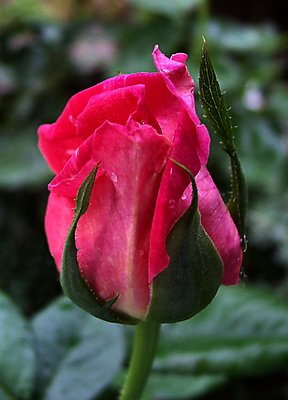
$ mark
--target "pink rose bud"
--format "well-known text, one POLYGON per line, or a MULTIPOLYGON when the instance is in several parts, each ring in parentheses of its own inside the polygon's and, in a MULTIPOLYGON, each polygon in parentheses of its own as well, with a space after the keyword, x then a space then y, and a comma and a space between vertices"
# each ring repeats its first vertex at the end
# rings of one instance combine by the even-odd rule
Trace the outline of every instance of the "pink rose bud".
MULTIPOLYGON (((194 84, 185 64, 188 55, 180 53, 174 54, 169 60, 156 46, 152 54, 158 73, 138 73, 113 77, 73 96, 55 123, 43 125, 39 128, 39 146, 47 162, 56 175, 49 185, 50 195, 46 214, 45 225, 50 250, 59 271, 61 271, 64 244, 74 216, 76 195, 81 185, 90 172, 99 164, 88 208, 78 221, 75 236, 79 271, 86 285, 95 297, 106 302, 116 299, 112 306, 112 311, 125 314, 137 319, 145 319, 153 302, 153 284, 169 267, 172 255, 167 249, 167 239, 176 227, 190 207, 193 195, 191 176, 177 162, 186 167, 195 176, 198 192, 202 231, 217 249, 216 253, 224 267, 222 284, 237 284, 242 260, 239 235, 232 219, 206 167, 209 154, 210 137, 206 128, 199 120, 196 114, 194 99, 194 84)), ((211 263, 202 270, 203 280, 216 267, 211 263)), ((164 316, 160 322, 188 318, 185 313, 178 318, 164 316)), ((189 304, 189 293, 182 293, 186 298, 189 304)))

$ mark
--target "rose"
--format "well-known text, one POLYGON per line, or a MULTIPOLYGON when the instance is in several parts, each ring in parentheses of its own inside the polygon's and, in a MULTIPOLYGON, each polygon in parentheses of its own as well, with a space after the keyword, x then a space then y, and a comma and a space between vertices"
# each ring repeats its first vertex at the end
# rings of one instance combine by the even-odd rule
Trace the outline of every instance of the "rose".
POLYGON ((193 95, 194 84, 185 64, 187 57, 184 53, 174 54, 169 60, 156 45, 153 54, 158 73, 139 73, 116 76, 75 95, 70 99, 63 112, 55 123, 43 125, 39 128, 39 145, 43 154, 56 176, 49 185, 50 195, 46 214, 45 225, 50 250, 60 271, 64 244, 73 216, 77 191, 89 172, 100 162, 88 209, 78 222, 76 233, 77 258, 81 275, 93 293, 106 301, 118 296, 117 302, 112 306, 117 310, 141 319, 147 314, 151 300, 152 280, 168 267, 170 261, 166 247, 166 240, 169 233, 191 204, 192 192, 190 179, 186 172, 174 163, 172 159, 186 166, 196 178, 199 196, 199 207, 202 225, 216 247, 224 264, 223 284, 234 284, 238 282, 242 257, 239 235, 231 217, 206 167, 209 151, 210 138, 207 130, 196 115, 193 95))

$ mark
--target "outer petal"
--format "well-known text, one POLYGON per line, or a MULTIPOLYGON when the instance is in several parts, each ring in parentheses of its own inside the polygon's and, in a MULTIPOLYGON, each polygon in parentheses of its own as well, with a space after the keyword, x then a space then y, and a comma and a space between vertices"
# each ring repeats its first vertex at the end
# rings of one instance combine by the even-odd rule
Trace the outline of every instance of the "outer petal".
POLYGON ((237 284, 239 280, 240 269, 242 262, 242 252, 240 244, 240 238, 237 229, 227 208, 220 194, 207 169, 203 167, 196 177, 196 181, 199 194, 199 208, 201 216, 201 221, 204 228, 212 240, 220 255, 224 264, 224 272, 223 283, 227 285, 237 284))
POLYGON ((194 90, 194 82, 189 73, 185 64, 188 56, 182 53, 175 54, 170 58, 166 57, 160 50, 158 46, 155 46, 153 53, 153 56, 156 67, 162 75, 169 90, 178 98, 189 114, 191 118, 195 123, 195 124, 199 124, 199 120, 197 116, 195 111, 194 90))
MULTIPOLYGON (((162 178, 157 200, 152 228, 151 237, 149 263, 149 282, 163 270, 168 266, 170 260, 166 250, 166 239, 171 229, 179 218, 180 218, 189 206, 182 195, 190 182, 188 174, 173 162, 169 161, 166 166, 162 178)), ((201 161, 197 152, 198 140, 198 131, 195 125, 184 110, 182 117, 175 134, 171 152, 171 158, 181 163, 191 170, 195 176, 201 167, 201 161)))
POLYGON ((54 172, 58 173, 69 159, 76 149, 80 146, 83 141, 84 140, 71 133, 71 137, 65 138, 58 138, 55 132, 57 132, 56 123, 54 124, 45 124, 40 126, 38 130, 39 140, 39 147, 47 163, 54 172))
POLYGON ((81 217, 76 234, 76 242, 78 249, 78 259, 81 273, 92 288, 104 299, 109 299, 119 294, 119 297, 114 307, 135 317, 142 318, 145 314, 150 301, 150 292, 147 267, 151 227, 160 180, 170 146, 165 137, 158 135, 153 128, 143 125, 135 124, 127 128, 115 125, 107 124, 103 127, 105 140, 100 147, 102 164, 106 172, 96 179, 90 205, 86 213, 81 217))
MULTIPOLYGON (((67 196, 75 199, 79 188, 84 180, 95 166, 97 164, 100 162, 99 157, 96 161, 92 158, 93 150, 93 146, 99 142, 100 138, 96 138, 96 133, 95 133, 87 139, 73 154, 72 156, 67 162, 63 168, 56 177, 52 180, 48 186, 48 189, 52 192, 56 193, 63 196, 67 196)), ((98 131, 101 131, 101 127, 100 127, 98 131)))
MULTIPOLYGON (((180 53, 173 55, 170 60, 156 46, 153 53, 155 65, 162 76, 167 87, 172 94, 178 99, 181 110, 181 116, 178 120, 177 130, 175 130, 173 143, 171 157, 189 168, 195 176, 196 176, 202 165, 207 163, 209 152, 210 138, 207 130, 205 126, 200 124, 199 120, 196 114, 193 94, 194 90, 194 83, 188 72, 185 62, 187 58, 186 54, 180 53)), ((169 233, 172 228, 177 221, 183 214, 190 205, 181 198, 190 182, 186 172, 171 162, 168 162, 162 179, 156 206, 155 214, 152 227, 149 263, 149 279, 150 281, 158 274, 168 266, 170 260, 166 250, 166 240, 169 233)))
POLYGON ((194 97, 194 82, 189 73, 185 63, 188 55, 181 53, 175 54, 169 59, 161 52, 158 46, 155 46, 153 56, 156 67, 161 74, 169 90, 178 100, 181 106, 187 113, 193 122, 198 128, 198 145, 196 150, 200 156, 201 164, 206 164, 208 159, 209 153, 210 139, 209 134, 205 126, 200 124, 199 118, 196 116, 194 97))
POLYGON ((47 124, 40 126, 38 130, 39 138, 39 147, 48 164, 55 173, 59 172, 73 153, 83 141, 83 139, 77 136, 77 125, 75 122, 78 116, 83 110, 89 101, 90 97, 99 93, 99 89, 97 85, 88 89, 75 94, 68 102, 64 110, 55 123, 51 124, 47 124))
POLYGON ((62 255, 65 242, 67 235, 73 219, 74 213, 75 201, 71 198, 59 195, 55 193, 51 193, 49 197, 46 213, 45 220, 45 228, 48 241, 49 248, 52 255, 55 261, 57 267, 60 272, 61 269, 62 255))

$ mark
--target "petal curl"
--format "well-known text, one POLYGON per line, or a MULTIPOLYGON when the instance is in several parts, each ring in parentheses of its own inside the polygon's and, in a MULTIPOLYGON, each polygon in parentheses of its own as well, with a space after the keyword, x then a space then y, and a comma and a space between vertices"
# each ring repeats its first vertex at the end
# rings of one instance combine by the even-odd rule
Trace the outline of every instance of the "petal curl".
MULTIPOLYGON (((106 119, 110 122, 121 123, 125 120, 134 101, 130 102, 124 101, 130 107, 122 108, 121 103, 121 93, 117 93, 117 89, 126 89, 135 85, 145 85, 145 100, 151 113, 158 122, 163 134, 172 140, 181 112, 181 102, 186 106, 188 105, 187 111, 194 122, 198 124, 199 122, 194 109, 193 93, 189 92, 194 88, 193 81, 189 75, 185 66, 186 54, 177 54, 171 57, 170 64, 166 62, 168 59, 158 50, 154 52, 155 63, 161 73, 139 73, 117 76, 106 80, 94 86, 76 94, 69 100, 63 112, 54 124, 42 125, 39 129, 39 147, 51 169, 57 174, 63 167, 71 155, 88 136, 106 119), (181 74, 176 73, 177 77, 176 81, 171 86, 171 72, 167 80, 168 75, 161 70, 162 63, 166 65, 177 65, 175 71, 182 70, 181 74), (93 121, 93 113, 95 118, 93 121)), ((203 141, 205 136, 203 131, 203 141)))
POLYGON ((187 68, 185 64, 187 57, 182 53, 175 54, 171 56, 171 58, 166 57, 166 55, 162 53, 157 45, 156 45, 153 52, 153 56, 155 65, 157 69, 163 77, 166 84, 168 88, 179 100, 189 114, 191 118, 195 124, 199 124, 199 120, 197 116, 195 111, 194 90, 194 82, 189 73, 187 68))
POLYGON ((100 160, 95 162, 92 157, 93 151, 93 147, 96 143, 97 146, 96 134, 93 134, 80 146, 76 150, 64 166, 63 168, 50 183, 47 188, 52 192, 56 193, 63 196, 67 196, 75 199, 79 188, 86 177, 100 160))
POLYGON ((130 115, 137 110, 139 99, 143 97, 145 86, 142 84, 136 84, 136 85, 120 88, 99 94, 91 97, 87 105, 77 118, 77 125, 78 135, 85 139, 89 137, 100 126, 106 121, 117 123, 122 125, 126 125, 130 115))
POLYGON ((204 166, 197 175, 196 179, 199 195, 199 208, 201 216, 201 221, 204 228, 209 236, 212 240, 222 259, 224 264, 224 271, 223 284, 228 285, 238 284, 239 280, 240 270, 242 262, 242 253, 239 234, 231 216, 215 184, 208 171, 204 166))
POLYGON ((83 138, 77 137, 74 133, 71 137, 63 138, 58 138, 55 133, 56 129, 56 123, 54 124, 47 124, 41 125, 38 129, 39 142, 38 144, 41 151, 47 163, 54 173, 58 173, 69 159, 74 152, 83 142, 83 138))
MULTIPOLYGON (((177 99, 167 88, 162 76, 158 73, 136 73, 127 75, 123 74, 106 80, 97 85, 78 93, 71 98, 67 104, 63 112, 54 124, 47 124, 40 126, 38 131, 39 137, 39 146, 41 151, 50 167, 56 174, 59 173, 72 154, 83 142, 92 133, 102 124, 105 119, 111 122, 124 124, 130 111, 132 112, 135 103, 135 99, 131 93, 133 87, 139 85, 145 85, 145 102, 154 119, 157 120, 163 134, 172 140, 175 130, 177 126, 181 108, 177 99), (128 96, 131 94, 132 102, 128 101, 128 96), (126 106, 122 108, 122 100, 126 106), (120 89, 124 91, 116 92, 120 89)), ((134 93, 136 95, 137 87, 134 93)))
MULTIPOLYGON (((169 160, 165 168, 162 178, 158 195, 152 227, 150 248, 149 265, 149 282, 168 266, 170 259, 166 250, 166 240, 169 233, 173 226, 188 208, 190 204, 183 200, 182 196, 190 181, 188 174, 173 162, 169 160)), ((198 128, 188 116, 184 110, 182 117, 175 134, 171 152, 171 158, 184 165, 196 176, 201 167, 201 161, 197 150, 199 133, 198 128)))
MULTIPOLYGON (((171 157, 187 167, 196 176, 202 166, 206 165, 209 155, 210 137, 206 127, 200 123, 195 110, 194 95, 194 83, 189 73, 185 64, 188 55, 181 53, 175 54, 169 59, 160 51, 158 46, 156 46, 153 53, 154 61, 156 66, 162 77, 168 89, 178 100, 180 105, 181 113, 174 135, 171 157)), ((175 166, 172 162, 168 162, 161 183, 152 227, 149 263, 149 279, 150 281, 163 270, 168 266, 170 260, 166 250, 166 240, 169 233, 173 226, 188 208, 189 204, 181 198, 190 182, 186 172, 175 166)))
POLYGON ((205 125, 201 125, 195 109, 194 92, 194 82, 190 75, 185 62, 187 58, 186 54, 178 53, 171 56, 171 58, 166 57, 160 50, 158 46, 155 46, 153 53, 154 62, 156 67, 162 76, 169 90, 178 100, 181 106, 187 113, 193 122, 198 128, 198 143, 197 150, 201 160, 201 164, 206 164, 208 160, 210 143, 210 137, 205 125))

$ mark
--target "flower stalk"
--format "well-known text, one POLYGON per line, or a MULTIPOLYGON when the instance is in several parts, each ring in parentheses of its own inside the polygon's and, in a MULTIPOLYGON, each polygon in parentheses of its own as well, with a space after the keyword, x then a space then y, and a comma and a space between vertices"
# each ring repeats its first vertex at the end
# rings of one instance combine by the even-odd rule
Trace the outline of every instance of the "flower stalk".
POLYGON ((149 319, 138 324, 136 327, 132 354, 126 380, 119 398, 119 400, 140 400, 144 391, 148 379, 155 355, 160 329, 160 324, 152 320, 149 319))

